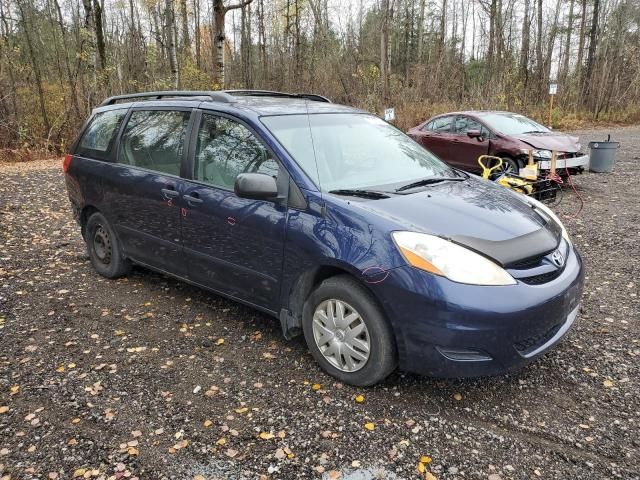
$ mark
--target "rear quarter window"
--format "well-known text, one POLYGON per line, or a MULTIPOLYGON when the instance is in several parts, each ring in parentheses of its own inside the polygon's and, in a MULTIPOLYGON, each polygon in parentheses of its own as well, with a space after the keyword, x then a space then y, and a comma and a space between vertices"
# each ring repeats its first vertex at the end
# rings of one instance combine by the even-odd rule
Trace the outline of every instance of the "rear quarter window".
POLYGON ((82 136, 78 144, 75 154, 99 160, 108 160, 111 154, 114 144, 115 137, 119 127, 128 109, 117 109, 98 113, 94 117, 82 136))

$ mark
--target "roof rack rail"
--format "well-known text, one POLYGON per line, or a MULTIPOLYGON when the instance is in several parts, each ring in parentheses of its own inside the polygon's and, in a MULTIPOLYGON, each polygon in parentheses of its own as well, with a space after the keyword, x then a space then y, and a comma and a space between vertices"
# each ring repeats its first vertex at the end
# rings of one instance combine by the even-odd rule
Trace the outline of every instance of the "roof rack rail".
POLYGON ((224 90, 224 92, 234 96, 261 96, 270 97, 293 98, 302 98, 310 100, 331 103, 331 100, 326 97, 317 94, 297 93, 289 93, 265 90, 243 89, 236 89, 234 90, 224 90))
POLYGON ((119 101, 141 99, 158 99, 170 97, 209 97, 212 101, 226 103, 232 103, 234 100, 232 96, 223 91, 157 91, 155 92, 148 92, 111 96, 103 101, 100 106, 114 105, 119 101))

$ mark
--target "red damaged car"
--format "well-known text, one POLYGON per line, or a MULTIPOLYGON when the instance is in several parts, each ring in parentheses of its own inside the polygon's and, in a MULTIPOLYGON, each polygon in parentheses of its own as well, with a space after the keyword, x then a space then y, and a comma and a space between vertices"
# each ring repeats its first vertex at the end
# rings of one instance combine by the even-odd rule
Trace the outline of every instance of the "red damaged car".
POLYGON ((549 170, 551 165, 552 151, 557 151, 557 173, 564 174, 567 169, 570 174, 581 173, 589 164, 589 154, 582 153, 578 137, 555 132, 520 114, 496 111, 468 111, 443 114, 434 117, 408 131, 408 135, 446 162, 461 169, 476 172, 480 170, 477 160, 480 155, 494 155, 504 159, 502 170, 516 174, 527 162, 529 151, 533 150, 534 161, 538 164, 538 170, 549 170))

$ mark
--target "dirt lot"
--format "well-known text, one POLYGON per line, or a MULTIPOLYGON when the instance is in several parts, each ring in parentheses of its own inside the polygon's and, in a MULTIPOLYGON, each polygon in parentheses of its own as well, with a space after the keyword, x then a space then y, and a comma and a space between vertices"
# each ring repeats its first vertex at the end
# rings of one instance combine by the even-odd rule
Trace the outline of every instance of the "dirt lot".
MULTIPOLYGON (((425 478, 416 469, 421 455, 433 459, 425 468, 438 479, 573 479, 640 478, 640 247, 640 127, 612 131, 622 143, 615 174, 585 174, 575 179, 585 207, 576 218, 579 203, 569 190, 558 208, 589 269, 579 323, 559 347, 523 371, 507 377, 447 382, 397 373, 377 388, 361 389, 340 385, 319 371, 301 340, 285 341, 276 322, 262 314, 149 271, 136 268, 128 278, 110 282, 94 273, 68 206, 59 160, 0 166, 0 479, 110 478, 172 479, 275 478, 425 478), (362 393, 364 403, 353 401, 362 393)), ((583 143, 608 132, 581 132, 583 143)))

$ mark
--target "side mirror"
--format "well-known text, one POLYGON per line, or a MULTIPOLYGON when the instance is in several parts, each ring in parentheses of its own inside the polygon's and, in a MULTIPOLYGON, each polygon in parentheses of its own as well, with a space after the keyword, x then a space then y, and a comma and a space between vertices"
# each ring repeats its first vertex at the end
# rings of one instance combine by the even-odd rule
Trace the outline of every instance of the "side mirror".
POLYGON ((472 138, 476 138, 481 139, 482 137, 481 131, 479 130, 468 130, 467 133, 468 137, 472 138))
POLYGON ((276 180, 272 177, 268 175, 259 173, 242 173, 237 176, 234 185, 234 192, 238 197, 259 200, 275 199, 278 194, 278 190, 276 180))

